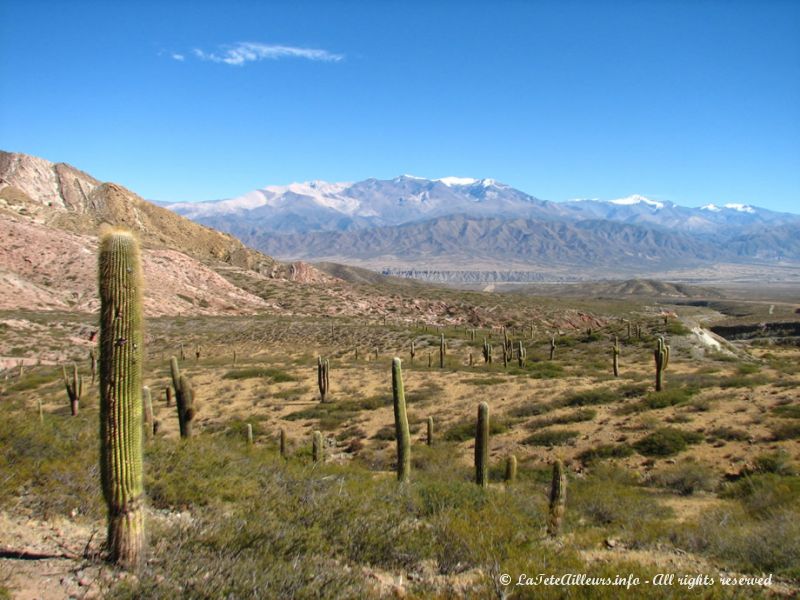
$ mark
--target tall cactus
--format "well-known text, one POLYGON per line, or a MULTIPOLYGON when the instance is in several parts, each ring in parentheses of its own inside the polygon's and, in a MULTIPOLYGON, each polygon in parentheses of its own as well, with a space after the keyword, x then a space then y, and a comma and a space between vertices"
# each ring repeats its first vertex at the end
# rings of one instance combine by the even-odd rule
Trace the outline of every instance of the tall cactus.
POLYGON ((410 348, 410 358, 412 365, 414 360, 416 353, 415 341, 411 339, 410 348))
POLYGON ((440 346, 439 350, 440 368, 444 368, 445 364, 446 348, 446 344, 443 332, 440 336, 440 346))
POLYGON ((312 458, 314 463, 319 463, 324 461, 324 444, 322 435, 320 431, 316 430, 313 432, 312 443, 312 458))
POLYGON ((553 334, 550 341, 550 360, 553 361, 556 348, 555 334, 553 334))
POLYGON ((670 347, 664 343, 663 337, 659 337, 654 354, 656 370, 656 391, 661 391, 663 386, 663 372, 667 369, 669 361, 670 347))
POLYGON ((484 338, 483 351, 483 355, 485 364, 492 365, 492 345, 488 342, 486 338, 484 338))
POLYGON ((138 243, 129 231, 115 230, 101 237, 99 255, 100 334, 99 339, 100 411, 100 474, 107 511, 108 529, 107 544, 110 560, 126 568, 137 568, 143 562, 145 547, 143 464, 143 418, 141 388, 143 357, 142 271, 138 243))
POLYGON ((321 402, 326 402, 328 393, 330 389, 329 374, 329 360, 318 357, 318 387, 320 392, 321 402))
POLYGON ((525 365, 527 357, 527 352, 521 339, 518 343, 518 364, 520 368, 523 368, 525 365))
POLYGON ((280 455, 284 460, 288 460, 288 454, 287 435, 285 429, 281 427, 279 441, 280 455))
POLYGON ((401 358, 394 357, 392 363, 392 383, 395 424, 395 431, 397 443, 397 479, 402 483, 407 483, 410 479, 411 462, 410 457, 410 435, 406 409, 401 363, 401 358))
POLYGON ((489 439, 490 424, 489 423, 489 405, 485 402, 480 402, 478 409, 478 416, 475 443, 475 461, 476 483, 485 489, 488 485, 488 473, 489 439))
POLYGON ((428 447, 433 446, 434 436, 434 421, 433 417, 428 417, 427 422, 427 432, 426 441, 428 447))
POLYGON ((62 371, 64 383, 70 404, 71 414, 73 416, 77 416, 79 407, 79 402, 82 396, 83 386, 83 379, 78 373, 77 365, 73 363, 72 368, 72 374, 70 379, 67 375, 66 367, 62 365, 62 371))
POLYGON ((555 537, 559 535, 563 518, 565 512, 567 480, 562 461, 557 458, 553 464, 553 470, 549 501, 549 511, 547 527, 547 531, 550 536, 555 537))
POLYGON ((90 364, 91 380, 91 385, 95 385, 94 384, 96 378, 97 366, 97 362, 96 355, 94 349, 91 349, 89 355, 90 364))
POLYGON ((177 358, 173 356, 170 360, 170 365, 171 375, 175 392, 175 398, 179 424, 180 438, 187 438, 192 436, 192 421, 195 415, 194 404, 194 392, 190 382, 186 376, 181 374, 179 364, 177 358))
POLYGON ((620 348, 617 336, 615 336, 614 341, 614 345, 612 346, 613 366, 613 371, 614 377, 619 377, 619 364, 620 348))

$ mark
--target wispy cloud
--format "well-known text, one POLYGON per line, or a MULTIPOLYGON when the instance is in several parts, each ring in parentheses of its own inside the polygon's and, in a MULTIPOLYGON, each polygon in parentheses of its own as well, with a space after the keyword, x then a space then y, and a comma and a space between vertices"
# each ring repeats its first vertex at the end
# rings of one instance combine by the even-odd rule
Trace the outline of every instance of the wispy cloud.
POLYGON ((344 55, 330 52, 326 50, 249 42, 241 42, 228 46, 221 47, 218 52, 208 52, 197 48, 193 50, 194 55, 202 60, 236 66, 241 66, 249 62, 254 62, 262 60, 275 60, 283 58, 301 58, 314 61, 338 62, 344 59, 344 55))
POLYGON ((171 53, 171 58, 177 61, 181 62, 185 60, 185 56, 183 54, 177 53, 171 53))

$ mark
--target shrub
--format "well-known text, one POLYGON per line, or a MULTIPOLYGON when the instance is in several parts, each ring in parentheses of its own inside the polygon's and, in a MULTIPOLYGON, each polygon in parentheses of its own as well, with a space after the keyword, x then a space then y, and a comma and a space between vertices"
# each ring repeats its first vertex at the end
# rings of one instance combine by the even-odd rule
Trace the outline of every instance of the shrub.
POLYGON ((714 470, 692 461, 687 461, 661 470, 651 475, 647 482, 653 485, 672 490, 681 495, 690 495, 699 490, 706 491, 713 491, 718 483, 718 477, 714 470))
MULTIPOLYGON (((476 433, 477 424, 476 420, 468 420, 457 423, 449 428, 442 437, 447 441, 463 442, 474 438, 476 433)), ((490 436, 505 433, 508 429, 508 423, 500 418, 490 418, 490 436)))
POLYGON ((578 431, 570 430, 545 430, 533 434, 522 441, 523 444, 538 446, 549 446, 566 445, 580 435, 578 431))
POLYGON ((780 475, 796 475, 797 471, 792 464, 789 453, 784 450, 780 449, 779 450, 758 455, 754 458, 753 465, 753 471, 756 473, 772 473, 780 475))
POLYGON ((697 443, 703 439, 702 434, 690 432, 675 428, 668 427, 658 429, 633 444, 634 448, 641 454, 647 456, 670 456, 685 450, 690 443, 697 443))
POLYGON ((275 383, 295 381, 298 380, 284 371, 279 369, 267 367, 251 367, 249 368, 233 370, 229 371, 223 375, 223 379, 231 379, 233 380, 255 378, 267 378, 275 383))
POLYGON ((800 404, 787 404, 774 407, 772 411, 775 416, 783 418, 787 418, 800 419, 800 404))
POLYGON ((578 454, 577 458, 585 464, 588 464, 598 460, 618 458, 624 458, 632 455, 634 451, 632 447, 624 443, 619 444, 602 444, 586 450, 578 454))
POLYGON ((561 415, 532 420, 525 426, 529 429, 534 430, 538 430, 551 425, 565 424, 589 421, 595 418, 597 411, 589 408, 580 408, 580 409, 561 415))
POLYGON ((580 406, 606 404, 617 401, 619 398, 618 394, 611 390, 607 389, 592 389, 572 394, 565 397, 561 402, 564 406, 580 406))
POLYGON ((773 440, 778 441, 794 439, 800 438, 800 422, 791 422, 787 423, 783 423, 771 426, 772 436, 773 440))

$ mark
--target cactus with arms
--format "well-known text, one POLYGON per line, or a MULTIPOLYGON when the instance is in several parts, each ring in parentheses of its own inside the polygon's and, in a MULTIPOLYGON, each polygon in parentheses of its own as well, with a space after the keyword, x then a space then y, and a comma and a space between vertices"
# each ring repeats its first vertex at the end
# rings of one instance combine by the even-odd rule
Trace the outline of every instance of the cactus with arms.
POLYGON ((669 346, 665 344, 663 337, 659 337, 656 349, 655 349, 654 354, 656 369, 656 391, 661 391, 663 387, 663 373, 667 368, 669 362, 670 348, 669 346))
POLYGON ((82 396, 83 386, 83 379, 78 373, 77 365, 73 363, 72 368, 72 374, 70 379, 67 375, 66 367, 62 366, 62 372, 66 390, 70 403, 71 415, 76 417, 78 413, 79 403, 82 396))
POLYGON ((107 544, 110 560, 127 568, 136 568, 143 563, 145 543, 143 464, 143 440, 142 379, 143 349, 142 273, 138 244, 131 232, 116 230, 103 236, 100 242, 99 261, 100 328, 99 345, 100 403, 100 474, 108 517, 108 533, 107 544))

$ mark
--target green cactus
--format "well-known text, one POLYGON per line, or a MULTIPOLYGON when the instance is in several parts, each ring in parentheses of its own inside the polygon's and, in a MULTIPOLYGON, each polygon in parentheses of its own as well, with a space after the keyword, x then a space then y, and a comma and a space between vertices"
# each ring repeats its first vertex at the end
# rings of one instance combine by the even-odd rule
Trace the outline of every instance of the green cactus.
POLYGON ((518 364, 520 368, 524 368, 527 357, 527 352, 521 339, 518 343, 518 364))
POLYGON ((180 375, 179 382, 179 386, 176 390, 176 403, 179 421, 180 438, 191 438, 193 431, 193 420, 195 416, 194 399, 194 390, 187 376, 185 375, 180 375))
POLYGON ((480 402, 478 409, 478 416, 475 443, 475 461, 476 483, 485 489, 488 485, 488 479, 489 433, 490 429, 489 418, 489 405, 485 402, 480 402))
POLYGON ((553 464, 553 470, 549 501, 549 511, 547 527, 547 531, 548 535, 555 537, 559 535, 565 510, 567 480, 562 461, 557 458, 553 464))
POLYGON ((90 363, 91 381, 91 385, 94 385, 96 377, 97 365, 97 361, 94 349, 91 349, 89 356, 90 363))
POLYGON ((314 463, 319 463, 324 461, 324 447, 323 438, 321 432, 317 430, 313 431, 312 444, 312 458, 314 463))
POLYGON ((550 360, 552 361, 554 358, 556 347, 555 334, 553 334, 550 341, 550 360))
POLYGON ((444 368, 445 364, 446 348, 446 344, 443 332, 440 336, 440 345, 439 352, 440 368, 444 368))
POLYGON ((320 392, 321 402, 326 402, 328 393, 330 389, 329 376, 329 359, 324 360, 320 357, 318 357, 318 387, 320 392))
POLYGON ((613 371, 614 377, 619 377, 619 364, 620 348, 617 336, 615 336, 614 341, 614 345, 612 346, 613 366, 613 371))
POLYGON ((252 424, 248 423, 246 425, 246 438, 248 446, 252 446, 254 442, 253 433, 253 429, 252 424))
POLYGON ((392 383, 395 424, 395 431, 397 443, 397 479, 402 483, 407 483, 410 479, 411 462, 410 457, 410 437, 402 375, 401 358, 394 357, 392 363, 392 383))
POLYGON ((670 347, 664 343, 663 337, 659 337, 654 354, 656 369, 656 391, 661 391, 663 387, 663 373, 668 367, 670 351, 670 347))
POLYGON ((487 339, 484 337, 483 351, 483 355, 485 364, 492 365, 492 345, 488 343, 487 339))
POLYGON ((280 455, 284 460, 288 460, 288 454, 287 435, 285 429, 281 427, 280 432, 279 444, 280 450, 280 455))
POLYGON ((155 427, 153 412, 151 393, 148 386, 143 386, 142 391, 144 418, 144 422, 145 438, 148 439, 152 437, 154 433, 155 427))
POLYGON ((201 355, 201 348, 198 346, 196 346, 195 352, 195 356, 196 360, 195 359, 196 364, 200 359, 201 355))
POLYGON ((434 436, 434 421, 433 417, 428 417, 427 422, 427 434, 426 441, 428 447, 433 446, 434 436))
POLYGON ((410 348, 410 358, 412 365, 416 354, 415 341, 411 339, 410 348))
POLYGON ((166 406, 170 408, 172 401, 172 388, 168 386, 166 387, 165 388, 165 396, 166 406))
POLYGON ((79 407, 79 403, 82 396, 83 386, 83 379, 78 373, 77 365, 73 363, 72 368, 72 375, 70 379, 67 375, 66 367, 62 365, 62 371, 64 383, 70 404, 71 414, 73 416, 77 416, 79 407))
POLYGON ((506 464, 505 474, 504 478, 506 483, 512 483, 516 480, 517 472, 517 460, 515 455, 512 454, 507 457, 506 464))
POLYGON ((103 492, 107 507, 108 523, 107 545, 110 560, 126 568, 138 568, 144 559, 145 539, 143 469, 143 412, 142 407, 143 325, 141 260, 137 241, 130 232, 115 230, 103 236, 100 241, 99 258, 100 329, 99 340, 100 416, 100 472, 103 492))

